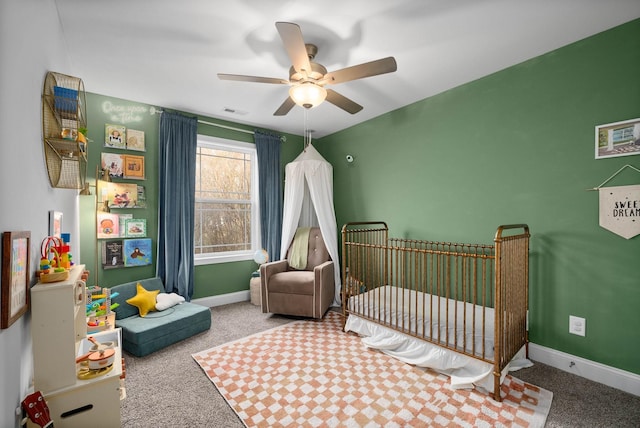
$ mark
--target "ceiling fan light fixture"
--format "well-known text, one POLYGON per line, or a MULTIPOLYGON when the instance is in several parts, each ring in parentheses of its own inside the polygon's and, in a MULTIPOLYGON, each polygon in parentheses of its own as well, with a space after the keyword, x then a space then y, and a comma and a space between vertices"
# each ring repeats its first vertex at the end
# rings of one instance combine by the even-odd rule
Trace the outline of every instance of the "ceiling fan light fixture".
POLYGON ((292 100, 298 105, 307 109, 315 107, 323 102, 327 96, 327 92, 323 87, 312 82, 306 82, 290 87, 289 94, 292 100))

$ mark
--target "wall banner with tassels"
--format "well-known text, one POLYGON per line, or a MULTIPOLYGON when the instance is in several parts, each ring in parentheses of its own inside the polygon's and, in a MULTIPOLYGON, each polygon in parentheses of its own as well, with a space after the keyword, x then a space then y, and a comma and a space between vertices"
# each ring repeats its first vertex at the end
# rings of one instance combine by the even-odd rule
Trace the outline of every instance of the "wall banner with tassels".
POLYGON ((599 225, 604 228, 618 235, 628 239, 640 234, 640 185, 631 185, 627 186, 621 186, 603 187, 599 188, 599 225))

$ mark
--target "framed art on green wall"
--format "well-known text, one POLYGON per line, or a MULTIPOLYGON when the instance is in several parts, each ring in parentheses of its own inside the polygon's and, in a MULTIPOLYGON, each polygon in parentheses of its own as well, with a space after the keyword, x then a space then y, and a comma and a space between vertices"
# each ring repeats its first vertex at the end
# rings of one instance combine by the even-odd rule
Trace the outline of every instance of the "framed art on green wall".
POLYGON ((617 122, 596 126, 595 139, 595 159, 634 155, 640 154, 640 118, 630 120, 617 122))

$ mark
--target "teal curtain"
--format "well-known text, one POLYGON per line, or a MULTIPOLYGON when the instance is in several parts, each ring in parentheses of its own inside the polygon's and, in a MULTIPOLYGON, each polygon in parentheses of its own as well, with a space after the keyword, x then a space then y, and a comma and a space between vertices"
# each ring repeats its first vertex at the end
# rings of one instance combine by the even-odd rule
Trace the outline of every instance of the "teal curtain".
POLYGON ((197 119, 176 113, 163 112, 160 120, 159 139, 159 193, 157 265, 157 276, 163 280, 166 293, 177 293, 190 301, 193 294, 194 274, 194 230, 195 176, 197 141, 197 119))
POLYGON ((254 137, 258 159, 259 181, 259 197, 261 236, 262 246, 268 253, 271 261, 280 259, 280 253, 282 222, 283 203, 280 152, 281 153, 281 136, 256 130, 254 137))

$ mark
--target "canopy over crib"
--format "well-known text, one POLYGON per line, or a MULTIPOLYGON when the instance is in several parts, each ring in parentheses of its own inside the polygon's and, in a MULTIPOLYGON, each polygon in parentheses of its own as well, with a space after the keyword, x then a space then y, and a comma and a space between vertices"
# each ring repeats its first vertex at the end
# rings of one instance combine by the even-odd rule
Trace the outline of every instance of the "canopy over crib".
POLYGON ((297 158, 285 166, 285 180, 281 250, 280 258, 284 259, 298 227, 319 227, 327 249, 334 263, 335 287, 335 294, 333 306, 338 306, 342 303, 340 295, 341 289, 336 219, 333 201, 333 169, 331 164, 325 160, 310 143, 297 158))

